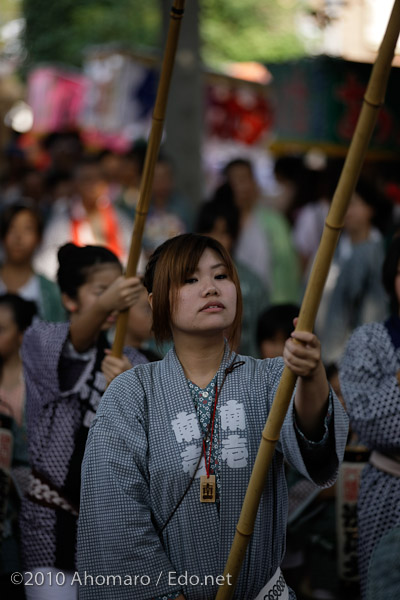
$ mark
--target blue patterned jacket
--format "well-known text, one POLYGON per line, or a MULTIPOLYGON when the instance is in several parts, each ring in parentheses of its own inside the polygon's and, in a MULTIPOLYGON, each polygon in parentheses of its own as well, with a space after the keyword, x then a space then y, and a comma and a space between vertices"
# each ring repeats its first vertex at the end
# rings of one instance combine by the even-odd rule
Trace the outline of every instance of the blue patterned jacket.
MULTIPOLYGON (((182 496, 201 452, 201 439, 197 418, 185 375, 173 348, 162 361, 136 367, 116 378, 106 391, 90 431, 82 471, 81 507, 78 540, 78 563, 82 585, 79 596, 84 600, 129 599, 143 600, 168 595, 181 590, 187 600, 207 600, 215 597, 218 586, 210 584, 224 569, 264 425, 282 373, 283 359, 263 360, 232 354, 227 347, 218 374, 219 389, 225 370, 235 358, 245 363, 228 375, 218 401, 219 411, 221 490, 220 505, 199 502, 199 482, 196 477, 185 498, 161 536, 157 534, 182 496), (115 585, 95 584, 97 576, 119 575, 115 585), (175 574, 192 576, 192 585, 178 585, 175 574)), ((236 587, 235 598, 241 600, 254 598, 279 566, 284 554, 287 507, 287 491, 284 470, 284 458, 305 476, 322 486, 329 486, 334 482, 344 451, 348 429, 348 419, 338 399, 331 393, 331 416, 327 419, 323 439, 316 443, 307 441, 296 428, 292 404, 287 415, 262 495, 253 533, 236 587)))

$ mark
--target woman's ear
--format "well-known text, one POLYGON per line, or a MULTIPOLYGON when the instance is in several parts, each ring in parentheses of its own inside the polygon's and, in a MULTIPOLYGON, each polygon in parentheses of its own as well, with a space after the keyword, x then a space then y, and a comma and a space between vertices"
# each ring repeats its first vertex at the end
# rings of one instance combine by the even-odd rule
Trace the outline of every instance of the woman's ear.
POLYGON ((61 296, 62 303, 67 312, 72 313, 76 312, 78 309, 78 305, 77 301, 71 298, 71 297, 64 293, 62 293, 61 296))
POLYGON ((153 310, 153 295, 151 292, 148 296, 148 301, 152 310, 153 310))

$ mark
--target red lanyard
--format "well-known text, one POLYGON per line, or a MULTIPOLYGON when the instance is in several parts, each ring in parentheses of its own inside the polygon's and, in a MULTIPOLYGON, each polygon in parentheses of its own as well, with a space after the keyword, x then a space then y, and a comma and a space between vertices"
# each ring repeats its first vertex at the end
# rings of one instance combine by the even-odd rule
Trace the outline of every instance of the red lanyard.
MULTIPOLYGON (((210 472, 210 466, 212 446, 215 418, 216 408, 218 400, 218 389, 216 383, 215 390, 215 395, 211 425, 211 432, 209 450, 208 465, 207 463, 205 438, 203 438, 203 446, 205 465, 206 472, 207 478, 209 478, 210 472)), ((209 423, 208 430, 209 430, 210 425, 209 423)))

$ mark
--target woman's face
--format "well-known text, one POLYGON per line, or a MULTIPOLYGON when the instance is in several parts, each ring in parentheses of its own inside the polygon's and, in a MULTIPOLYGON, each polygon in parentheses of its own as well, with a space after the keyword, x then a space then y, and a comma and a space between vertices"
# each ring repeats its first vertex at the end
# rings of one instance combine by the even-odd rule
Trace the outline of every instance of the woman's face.
MULTIPOLYGON (((110 263, 105 263, 98 266, 92 273, 84 284, 79 287, 76 299, 72 299, 67 296, 64 302, 66 309, 73 315, 80 314, 90 309, 98 299, 101 294, 122 274, 118 264, 110 263)), ((116 321, 117 313, 115 312, 108 316, 101 329, 106 330, 110 328, 116 321)))
POLYGON ((98 201, 101 197, 107 194, 107 186, 102 178, 100 169, 98 165, 92 164, 94 165, 85 165, 80 168, 76 176, 75 183, 76 191, 81 198, 85 209, 89 212, 96 209, 98 201))
POLYGON ((351 234, 370 227, 371 225, 374 214, 373 208, 369 205, 355 192, 352 197, 345 217, 344 224, 347 231, 351 234))
POLYGON ((206 249, 200 259, 196 271, 189 276, 178 292, 176 299, 171 296, 172 313, 171 318, 171 328, 174 337, 180 333, 209 335, 225 331, 233 322, 236 314, 237 298, 237 293, 235 285, 229 277, 226 266, 219 255, 211 249, 206 249))
POLYGON ((287 338, 283 332, 279 331, 272 337, 268 339, 265 339, 261 342, 260 347, 261 359, 269 358, 275 358, 283 355, 284 346, 287 338))
POLYGON ((4 238, 3 243, 8 260, 16 264, 23 263, 31 259, 40 242, 37 219, 29 210, 23 210, 16 214, 12 221, 4 238))
POLYGON ((3 360, 12 355, 19 350, 22 342, 22 334, 19 330, 15 322, 12 309, 4 305, 0 307, 0 356, 3 360))
POLYGON ((239 210, 245 210, 253 206, 258 194, 258 190, 256 182, 252 173, 248 166, 244 165, 237 165, 230 167, 228 175, 228 181, 232 188, 234 194, 235 202, 239 210))

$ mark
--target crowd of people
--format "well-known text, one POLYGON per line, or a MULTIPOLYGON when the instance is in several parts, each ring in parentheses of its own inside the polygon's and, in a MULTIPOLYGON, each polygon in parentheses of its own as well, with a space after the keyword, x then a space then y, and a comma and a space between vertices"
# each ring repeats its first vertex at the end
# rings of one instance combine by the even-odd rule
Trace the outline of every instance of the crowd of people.
POLYGON ((400 183, 392 166, 373 164, 364 169, 351 201, 328 276, 313 334, 293 329, 340 171, 340 161, 327 159, 325 166, 313 170, 301 156, 275 159, 276 196, 270 197, 261 189, 250 161, 240 156, 221 169, 219 186, 197 209, 175 188, 173 163, 161 152, 155 168, 152 195, 136 277, 123 277, 135 217, 146 147, 138 142, 127 155, 86 152, 76 133, 49 135, 44 145, 46 159, 39 165, 14 142, 7 150, 0 182, 0 428, 1 441, 0 520, 0 590, 8 598, 49 599, 186 599, 214 598, 232 540, 263 428, 285 364, 298 378, 261 500, 255 527, 236 588, 236 599, 263 598, 274 588, 280 598, 390 600, 400 597, 399 541, 400 436, 398 431, 400 388, 400 183), (337 516, 340 500, 333 486, 348 446, 357 448, 368 463, 363 468, 352 548, 359 539, 358 568, 346 582, 338 570, 337 516), (141 582, 115 586, 82 584, 82 573, 98 576, 140 576, 141 582), (111 353, 117 315, 129 311, 122 358, 111 353), (176 579, 185 572, 205 581, 212 577, 214 585, 195 585, 176 579), (25 585, 15 585, 10 574, 25 573, 25 585))

